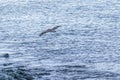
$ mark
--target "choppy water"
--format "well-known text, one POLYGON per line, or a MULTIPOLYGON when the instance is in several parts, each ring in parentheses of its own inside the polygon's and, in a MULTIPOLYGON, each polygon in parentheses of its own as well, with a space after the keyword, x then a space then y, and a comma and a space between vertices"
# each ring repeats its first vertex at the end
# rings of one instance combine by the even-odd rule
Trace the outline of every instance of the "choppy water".
MULTIPOLYGON (((34 77, 34 80, 120 80, 120 74, 119 70, 120 70, 120 0, 0 0, 0 69, 2 70, 7 68, 11 68, 13 69, 20 66, 24 67, 24 69, 28 70, 30 74, 34 77), (46 34, 39 38, 39 34, 46 29, 51 28, 58 25, 62 26, 56 30, 56 32, 46 34), (3 55, 7 53, 11 56, 8 58, 4 58, 3 55)), ((12 80, 18 80, 14 76, 12 80)), ((28 78, 24 80, 29 80, 28 78)))

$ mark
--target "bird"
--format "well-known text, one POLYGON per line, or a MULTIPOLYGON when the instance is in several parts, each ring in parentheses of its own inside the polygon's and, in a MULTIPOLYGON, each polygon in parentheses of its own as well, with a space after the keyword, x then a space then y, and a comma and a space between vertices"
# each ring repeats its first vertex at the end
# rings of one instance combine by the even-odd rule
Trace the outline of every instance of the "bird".
POLYGON ((41 32, 39 36, 41 36, 49 32, 57 32, 55 30, 60 27, 62 26, 56 26, 50 29, 44 30, 46 31, 41 32))

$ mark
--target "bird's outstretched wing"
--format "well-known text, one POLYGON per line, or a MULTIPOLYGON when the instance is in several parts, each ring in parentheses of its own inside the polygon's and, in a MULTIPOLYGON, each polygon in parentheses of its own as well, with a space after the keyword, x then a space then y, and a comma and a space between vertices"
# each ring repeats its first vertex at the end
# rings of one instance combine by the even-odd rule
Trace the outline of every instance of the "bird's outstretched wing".
POLYGON ((47 33, 48 32, 45 31, 41 32, 39 36, 41 36, 47 33))
POLYGON ((48 29, 42 32, 41 32, 39 36, 41 36, 49 32, 55 32, 56 29, 60 27, 61 26, 56 26, 51 29, 48 29))
POLYGON ((61 26, 56 26, 52 28, 53 31, 60 27, 61 26))

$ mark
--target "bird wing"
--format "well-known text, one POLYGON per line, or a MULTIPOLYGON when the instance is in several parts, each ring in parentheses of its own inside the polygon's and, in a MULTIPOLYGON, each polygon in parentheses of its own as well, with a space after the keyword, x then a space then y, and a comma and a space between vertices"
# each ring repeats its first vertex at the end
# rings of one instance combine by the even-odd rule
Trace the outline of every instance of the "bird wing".
POLYGON ((38 36, 41 36, 46 33, 48 32, 45 31, 39 34, 41 35, 38 36))
POLYGON ((55 30, 61 26, 55 26, 57 27, 53 27, 52 30, 55 30))

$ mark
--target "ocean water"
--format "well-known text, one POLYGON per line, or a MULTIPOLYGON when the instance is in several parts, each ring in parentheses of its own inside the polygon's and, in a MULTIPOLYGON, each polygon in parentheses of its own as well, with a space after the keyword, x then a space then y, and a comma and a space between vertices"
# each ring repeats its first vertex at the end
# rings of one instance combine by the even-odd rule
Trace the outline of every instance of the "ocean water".
MULTIPOLYGON (((0 69, 1 71, 7 68, 11 68, 13 69, 21 66, 25 68, 23 69, 29 70, 30 75, 34 78, 32 80, 120 80, 120 0, 0 0, 0 69), (39 36, 40 33, 48 29, 55 27, 56 26, 61 26, 54 32, 47 33, 41 36, 39 36), (4 56, 7 53, 11 57, 5 58, 4 56)), ((13 80, 21 80, 6 73, 7 76, 11 76, 13 80)), ((31 79, 21 79, 24 80, 29 80, 31 79)), ((8 78, 4 80, 9 80, 8 78)), ((0 76, 1 79, 1 73, 0 76)))

